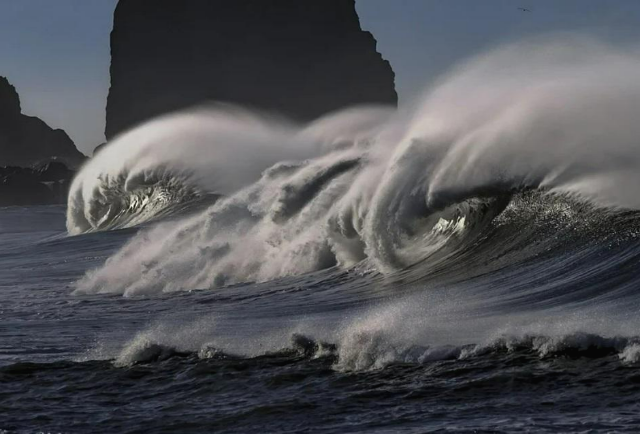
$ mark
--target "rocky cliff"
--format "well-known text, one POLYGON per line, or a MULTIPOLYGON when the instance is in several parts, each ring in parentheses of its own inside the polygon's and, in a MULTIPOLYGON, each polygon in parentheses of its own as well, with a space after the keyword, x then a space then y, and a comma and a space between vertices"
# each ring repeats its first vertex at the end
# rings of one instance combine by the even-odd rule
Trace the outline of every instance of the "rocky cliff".
POLYGON ((397 96, 394 86, 394 74, 389 64, 376 50, 376 41, 370 33, 361 29, 353 0, 120 0, 116 8, 111 36, 111 86, 108 98, 106 135, 108 139, 134 125, 155 116, 211 100, 229 102, 282 114, 298 120, 310 120, 326 113, 346 106, 365 103, 397 104, 397 96))
POLYGON ((44 164, 53 160, 62 162, 71 167, 79 166, 86 157, 77 150, 69 137, 63 130, 53 129, 40 119, 22 114, 19 96, 16 90, 5 77, 0 77, 0 166, 10 165, 23 167, 44 164))

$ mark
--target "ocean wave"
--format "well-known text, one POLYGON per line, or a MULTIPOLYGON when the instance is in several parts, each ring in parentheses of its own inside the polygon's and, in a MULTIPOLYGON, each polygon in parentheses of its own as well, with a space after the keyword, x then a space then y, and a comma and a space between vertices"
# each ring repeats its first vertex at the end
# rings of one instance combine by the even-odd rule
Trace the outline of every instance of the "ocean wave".
POLYGON ((299 161, 318 155, 328 147, 340 146, 341 141, 354 139, 371 122, 383 122, 390 113, 388 109, 377 107, 346 110, 339 115, 331 115, 304 129, 279 119, 226 104, 213 104, 155 119, 117 137, 81 168, 70 189, 67 216, 67 230, 73 235, 89 232, 135 226, 181 208, 203 196, 229 195, 260 178, 261 172, 278 163, 282 168, 286 161, 299 161), (327 129, 332 130, 332 139, 326 136, 327 129))
POLYGON ((439 267, 448 267, 470 256, 464 253, 480 249, 496 259, 529 243, 530 252, 559 245, 557 230, 575 238, 587 221, 607 238, 624 225, 625 236, 635 236, 637 223, 624 213, 640 208, 634 186, 640 184, 637 138, 640 134, 640 87, 637 83, 640 57, 636 51, 614 49, 589 39, 537 39, 495 50, 460 65, 433 87, 413 110, 392 114, 381 109, 363 108, 337 113, 303 127, 242 112, 219 109, 212 114, 185 114, 158 120, 113 142, 80 172, 70 195, 68 227, 72 234, 103 227, 111 210, 100 185, 106 179, 105 172, 119 174, 127 187, 150 167, 189 175, 185 197, 199 190, 224 196, 204 212, 143 231, 99 268, 90 272, 76 284, 76 293, 119 293, 129 296, 198 288, 213 288, 239 282, 263 281, 335 267, 344 270, 361 265, 389 275, 421 264, 423 275, 439 267), (490 236, 508 225, 512 230, 508 244, 490 236), (119 153, 128 146, 133 150, 123 159, 119 153))

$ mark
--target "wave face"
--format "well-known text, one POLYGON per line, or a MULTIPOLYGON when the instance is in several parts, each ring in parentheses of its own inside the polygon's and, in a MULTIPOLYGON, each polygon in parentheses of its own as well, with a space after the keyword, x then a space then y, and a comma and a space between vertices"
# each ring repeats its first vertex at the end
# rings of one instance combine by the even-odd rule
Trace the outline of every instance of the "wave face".
POLYGON ((77 282, 76 293, 106 292, 133 295, 222 286, 246 281, 263 281, 330 268, 373 270, 387 275, 418 266, 422 275, 472 259, 481 253, 497 260, 511 249, 535 250, 536 245, 560 248, 559 232, 588 241, 596 227, 615 238, 611 228, 635 226, 623 210, 639 209, 640 200, 635 191, 640 182, 640 154, 638 150, 640 99, 640 55, 637 51, 614 49, 591 40, 572 37, 533 40, 501 48, 461 64, 439 82, 410 110, 393 114, 382 109, 362 108, 336 113, 303 127, 225 107, 171 116, 153 122, 120 137, 82 169, 70 192, 67 224, 70 234, 136 224, 158 214, 158 210, 206 193, 223 196, 214 205, 195 215, 158 225, 137 235, 103 265, 77 282), (491 236, 506 226, 511 228, 506 242, 491 236))

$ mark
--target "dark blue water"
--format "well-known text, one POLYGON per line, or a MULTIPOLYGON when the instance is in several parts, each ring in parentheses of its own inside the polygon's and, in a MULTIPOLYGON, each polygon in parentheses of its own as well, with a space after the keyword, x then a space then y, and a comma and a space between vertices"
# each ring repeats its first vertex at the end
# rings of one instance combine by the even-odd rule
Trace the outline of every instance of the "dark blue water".
POLYGON ((183 432, 637 432, 640 426, 640 366, 638 218, 634 213, 600 211, 563 199, 543 199, 522 194, 481 229, 402 271, 382 275, 364 263, 346 270, 334 268, 257 283, 240 283, 215 289, 186 288, 175 292, 126 297, 119 294, 74 294, 77 281, 116 252, 143 227, 68 237, 65 228, 65 208, 59 207, 0 208, 0 433, 183 432))

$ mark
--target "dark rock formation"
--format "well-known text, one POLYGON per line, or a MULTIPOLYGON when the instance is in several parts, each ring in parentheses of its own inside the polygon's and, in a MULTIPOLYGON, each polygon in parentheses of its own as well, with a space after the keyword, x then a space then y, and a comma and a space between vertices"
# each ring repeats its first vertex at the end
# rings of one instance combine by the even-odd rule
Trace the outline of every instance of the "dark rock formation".
POLYGON ((86 157, 78 151, 71 140, 64 131, 51 128, 40 119, 22 114, 19 96, 15 89, 5 77, 0 77, 0 167, 0 180, 0 206, 66 203, 68 189, 75 173, 66 166, 78 167, 86 157))
POLYGON ((298 120, 310 120, 328 112, 351 105, 366 103, 397 104, 397 95, 394 88, 394 74, 389 64, 376 50, 376 41, 370 33, 361 29, 353 0, 120 0, 116 9, 111 37, 111 87, 108 98, 106 135, 109 140, 116 134, 154 116, 212 100, 229 102, 283 114, 298 120))
POLYGON ((62 162, 51 162, 36 168, 27 168, 11 166, 0 167, 0 206, 19 205, 62 204, 66 203, 68 190, 74 175, 73 171, 67 168, 62 162))
POLYGON ((5 118, 9 118, 21 113, 21 108, 19 96, 14 86, 11 85, 5 77, 0 77, 0 119, 5 118))
POLYGON ((41 164, 54 160, 61 161, 72 167, 79 166, 85 158, 76 148, 72 141, 64 131, 59 129, 53 129, 37 117, 27 116, 21 113, 20 99, 15 89, 5 77, 0 77, 0 166, 8 165, 23 166, 29 166, 41 164))

